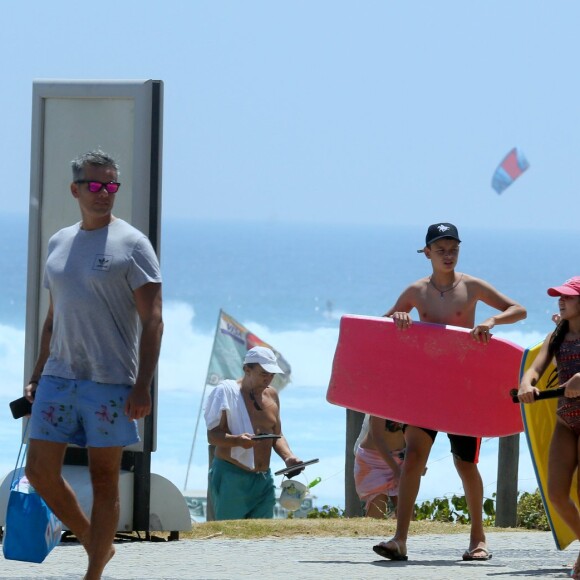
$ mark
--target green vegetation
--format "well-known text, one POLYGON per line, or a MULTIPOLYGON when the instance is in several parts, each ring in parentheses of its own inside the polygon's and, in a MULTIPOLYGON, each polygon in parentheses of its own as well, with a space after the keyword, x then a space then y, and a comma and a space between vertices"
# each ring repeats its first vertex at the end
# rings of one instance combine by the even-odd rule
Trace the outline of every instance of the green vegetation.
POLYGON ((517 523, 519 527, 523 527, 527 529, 533 529, 547 531, 550 529, 544 506, 538 489, 533 494, 524 491, 518 499, 517 514, 517 523))
MULTIPOLYGON (((432 501, 428 501, 415 505, 415 516, 417 520, 431 520, 443 522, 454 522, 466 525, 470 523, 470 517, 465 496, 459 496, 453 495, 452 499, 444 498, 437 498, 432 501)), ((492 527, 495 523, 495 501, 491 498, 486 498, 483 503, 484 521, 484 525, 492 527)))
POLYGON ((325 519, 336 518, 340 518, 344 517, 344 510, 340 508, 336 507, 332 507, 325 504, 321 509, 315 508, 307 514, 307 518, 311 519, 320 518, 325 519))
MULTIPOLYGON (((428 501, 416 506, 416 520, 428 520, 444 522, 456 522, 462 524, 470 524, 470 519, 465 496, 454 496, 450 500, 446 498, 439 498, 432 501, 428 501)), ((537 488, 534 493, 524 492, 519 494, 517 506, 517 527, 546 531, 550 529, 544 507, 539 490, 537 488)), ((486 498, 483 505, 484 519, 484 525, 489 527, 495 525, 495 493, 491 498, 486 498)))
MULTIPOLYGON (((211 522, 194 524, 191 532, 180 533, 180 538, 187 539, 209 540, 213 538, 244 539, 305 537, 358 537, 365 538, 388 537, 394 534, 396 523, 394 519, 379 520, 359 517, 346 518, 342 508, 325 505, 310 512, 307 518, 291 518, 284 520, 242 520, 211 522)), ((454 496, 450 499, 440 498, 416 506, 416 520, 411 522, 410 535, 469 533, 469 516, 464 496, 454 496)), ((548 530, 547 520, 538 490, 533 493, 524 492, 519 495, 517 510, 518 528, 495 528, 495 497, 485 499, 484 509, 487 532, 502 531, 521 532, 529 530, 548 530)), ((163 539, 167 534, 154 534, 163 539)))
MULTIPOLYGON (((423 521, 446 522, 466 525, 470 525, 470 517, 465 496, 454 495, 450 498, 438 498, 415 505, 415 521, 423 521)), ((537 490, 533 493, 523 492, 518 496, 517 513, 517 526, 528 529, 535 529, 545 531, 549 530, 549 525, 539 491, 537 490)), ((344 510, 326 505, 320 509, 316 508, 308 513, 308 518, 315 519, 344 518, 344 510)), ((486 498, 483 503, 484 523, 485 527, 494 527, 496 513, 495 506, 496 493, 490 498, 486 498)))

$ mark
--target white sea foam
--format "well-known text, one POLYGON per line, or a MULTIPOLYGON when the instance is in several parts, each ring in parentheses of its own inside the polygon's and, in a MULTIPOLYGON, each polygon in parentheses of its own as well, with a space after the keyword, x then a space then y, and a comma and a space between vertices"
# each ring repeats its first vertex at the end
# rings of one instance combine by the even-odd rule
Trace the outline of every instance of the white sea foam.
POLYGON ((492 334, 496 336, 510 341, 524 348, 528 348, 545 339, 547 332, 532 330, 523 331, 513 327, 514 326, 497 326, 492 330, 492 334))
MULTIPOLYGON (((332 360, 338 337, 338 328, 317 328, 305 330, 273 331, 264 325, 250 320, 241 320, 248 328, 282 352, 293 367, 293 382, 281 395, 284 430, 294 450, 301 457, 320 455, 320 463, 310 468, 306 476, 311 479, 320 475, 322 481, 313 491, 318 497, 318 504, 344 505, 344 471, 345 423, 343 410, 334 408, 331 417, 321 415, 318 422, 316 413, 304 413, 309 409, 322 409, 326 404, 324 396, 331 370, 332 360), (300 397, 292 396, 300 389, 300 397)), ((179 388, 179 374, 189 369, 189 376, 195 360, 202 366, 194 374, 199 379, 185 390, 201 398, 201 388, 210 354, 213 336, 195 332, 195 318, 193 308, 183 304, 169 303, 165 309, 166 329, 160 376, 161 391, 167 388, 179 388), (178 344, 173 352, 182 353, 169 364, 166 355, 168 345, 178 344), (178 347, 185 336, 195 348, 178 347), (168 330, 175 318, 175 329, 168 330)), ((461 482, 455 472, 447 438, 443 433, 438 438, 432 452, 428 472, 423 480, 418 501, 463 493, 461 482)), ((495 490, 497 479, 497 439, 490 439, 483 442, 480 460, 480 468, 484 482, 486 497, 491 497, 495 490)), ((197 449, 189 474, 188 487, 206 488, 207 465, 204 424, 198 431, 196 447, 201 447, 201 453, 197 449)), ((543 332, 497 328, 494 333, 523 347, 532 346, 544 337, 543 332)), ((536 482, 525 442, 522 438, 521 447, 519 490, 535 490, 536 482)), ((155 469, 168 469, 178 481, 185 480, 186 463, 175 460, 168 464, 159 464, 154 456, 153 464, 155 469)), ((193 399, 193 411, 199 408, 200 400, 193 399)))
MULTIPOLYGON (((194 309, 188 304, 176 302, 167 302, 164 307, 165 330, 159 368, 159 379, 160 391, 202 391, 213 344, 214 332, 204 333, 196 329, 194 309)), ((310 386, 328 385, 334 352, 338 336, 338 328, 321 327, 310 330, 272 331, 267 327, 251 320, 243 320, 242 323, 263 340, 269 343, 282 353, 292 366, 292 380, 294 384, 310 386)))
MULTIPOLYGON (((251 320, 239 320, 256 334, 282 352, 292 366, 293 381, 281 394, 284 430, 295 452, 302 458, 320 457, 320 463, 307 469, 304 476, 311 480, 319 476, 323 479, 312 491, 318 497, 317 505, 344 505, 344 465, 345 429, 344 410, 327 404, 324 397, 330 375, 334 351, 338 336, 338 328, 321 327, 301 330, 274 331, 264 325, 251 320)), ((196 329, 195 312, 190 305, 180 302, 166 301, 164 308, 165 329, 159 371, 158 446, 152 458, 152 471, 168 478, 181 489, 184 485, 195 425, 200 408, 202 392, 213 341, 213 331, 203 332, 196 329)), ((0 477, 13 468, 20 439, 20 421, 12 421, 7 403, 21 394, 23 379, 24 331, 0 324, 0 361, 3 371, 3 379, 0 383, 0 402, 4 418, 0 423, 0 477)), ((455 476, 447 438, 440 434, 432 451, 428 472, 422 482, 419 500, 462 492, 460 480, 455 476)), ((207 444, 202 416, 188 480, 188 488, 204 490, 207 482, 207 444)), ((483 445, 480 465, 488 498, 494 491, 497 478, 497 440, 488 440, 483 445)), ((497 326, 495 333, 522 346, 529 346, 544 338, 543 333, 534 331, 507 330, 497 326)), ((536 485, 526 445, 522 438, 519 490, 535 489, 536 485)), ((283 467, 278 457, 273 460, 274 470, 283 467)))
POLYGON ((25 334, 23 330, 19 330, 12 327, 0 324, 0 368, 2 368, 2 379, 0 382, 0 395, 7 395, 18 394, 22 387, 22 382, 24 358, 24 346, 25 334))

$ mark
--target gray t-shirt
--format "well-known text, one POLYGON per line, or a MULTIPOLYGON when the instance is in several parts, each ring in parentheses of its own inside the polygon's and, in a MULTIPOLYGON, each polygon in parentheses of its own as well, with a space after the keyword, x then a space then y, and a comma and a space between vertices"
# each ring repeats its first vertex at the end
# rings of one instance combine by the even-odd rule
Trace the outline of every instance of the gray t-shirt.
POLYGON ((49 357, 42 374, 112 384, 134 384, 137 375, 140 326, 133 291, 148 282, 161 283, 161 277, 158 260, 150 243, 145 235, 123 220, 115 219, 107 227, 88 231, 80 229, 80 223, 60 230, 49 240, 43 285, 50 290, 54 311, 53 326, 49 357))

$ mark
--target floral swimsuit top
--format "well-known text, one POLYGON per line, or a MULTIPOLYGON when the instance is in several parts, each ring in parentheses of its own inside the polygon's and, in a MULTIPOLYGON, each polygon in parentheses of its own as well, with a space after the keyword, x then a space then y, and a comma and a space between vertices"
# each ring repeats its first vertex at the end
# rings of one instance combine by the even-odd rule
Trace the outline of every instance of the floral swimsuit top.
POLYGON ((575 374, 580 371, 580 339, 568 341, 562 342, 556 355, 559 384, 562 385, 567 381, 575 374))
MULTIPOLYGON (((580 339, 563 341, 556 355, 558 378, 560 385, 564 384, 567 381, 575 374, 580 371, 580 339)), ((573 431, 580 436, 580 397, 572 398, 561 396, 558 400, 557 414, 567 425, 573 431)))

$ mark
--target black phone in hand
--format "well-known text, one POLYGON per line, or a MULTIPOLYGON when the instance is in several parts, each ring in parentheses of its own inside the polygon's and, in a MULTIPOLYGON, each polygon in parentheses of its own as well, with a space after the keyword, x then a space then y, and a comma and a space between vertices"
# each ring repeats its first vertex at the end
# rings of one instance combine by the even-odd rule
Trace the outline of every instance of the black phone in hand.
POLYGON ((31 414, 32 408, 32 403, 24 396, 9 403, 10 408, 14 419, 18 419, 31 414))

